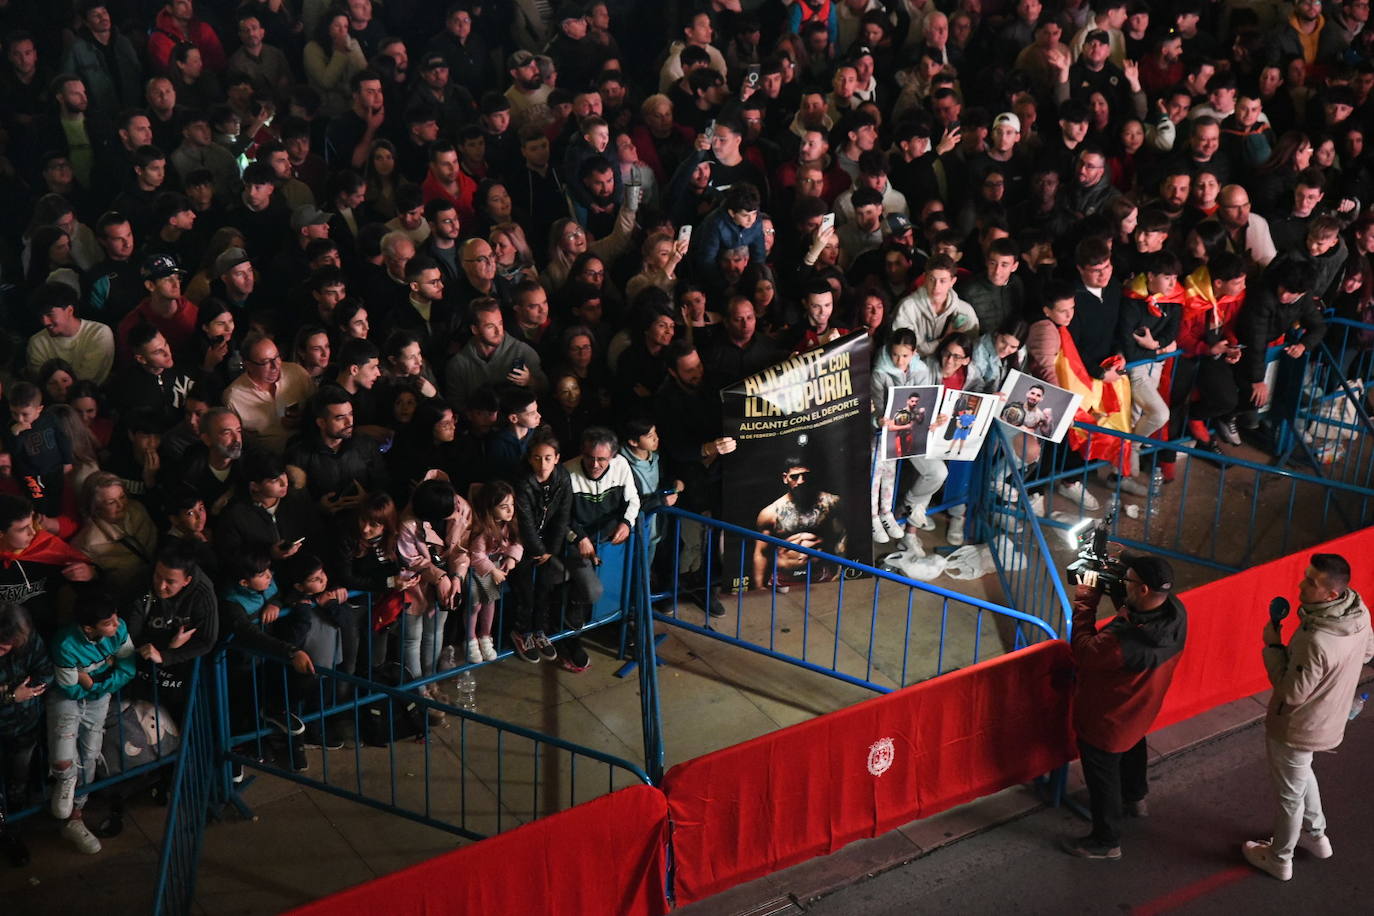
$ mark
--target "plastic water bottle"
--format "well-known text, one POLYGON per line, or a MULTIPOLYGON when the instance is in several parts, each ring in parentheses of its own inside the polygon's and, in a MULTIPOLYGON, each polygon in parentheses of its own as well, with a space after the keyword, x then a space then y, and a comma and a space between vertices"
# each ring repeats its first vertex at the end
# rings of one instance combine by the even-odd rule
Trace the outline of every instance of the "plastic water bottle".
POLYGON ((1352 702, 1348 718, 1350 720, 1356 719, 1362 711, 1369 696, 1369 693, 1361 693, 1355 697, 1352 702))
POLYGON ((455 704, 459 709, 476 712, 477 708, 476 691, 477 687, 475 677, 471 670, 464 670, 454 683, 455 691, 455 704))
POLYGON ((1152 520, 1158 516, 1164 483, 1163 470, 1156 464, 1151 473, 1149 488, 1146 505, 1146 520, 1152 520))

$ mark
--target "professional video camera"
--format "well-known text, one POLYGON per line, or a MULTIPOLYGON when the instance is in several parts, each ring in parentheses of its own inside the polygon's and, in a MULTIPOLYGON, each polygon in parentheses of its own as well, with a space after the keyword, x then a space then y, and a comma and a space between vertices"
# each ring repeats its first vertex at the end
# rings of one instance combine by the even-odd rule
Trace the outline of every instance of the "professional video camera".
POLYGON ((1119 506, 1117 501, 1113 500, 1108 512, 1101 520, 1085 519, 1070 530, 1078 538, 1078 558, 1066 568, 1072 585, 1084 584, 1101 590, 1118 604, 1125 600, 1125 567, 1120 558, 1108 552, 1109 537, 1119 506))

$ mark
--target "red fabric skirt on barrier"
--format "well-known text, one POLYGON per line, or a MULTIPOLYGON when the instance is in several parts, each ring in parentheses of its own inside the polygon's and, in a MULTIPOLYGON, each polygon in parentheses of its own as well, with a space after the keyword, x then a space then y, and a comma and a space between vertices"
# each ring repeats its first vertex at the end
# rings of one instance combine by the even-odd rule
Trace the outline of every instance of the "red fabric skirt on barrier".
POLYGON ((667 910, 665 888, 667 805, 659 789, 643 785, 627 788, 325 898, 292 911, 293 916, 374 916, 378 914, 492 914, 634 914, 638 916, 662 916, 667 910))
POLYGON ((1352 562, 1352 586, 1369 602, 1374 595, 1374 565, 1366 566, 1360 559, 1374 553, 1374 529, 1365 529, 1184 592, 1180 596, 1188 611, 1188 633, 1185 649, 1153 731, 1227 703, 1268 689, 1270 685, 1261 659, 1261 631, 1268 617, 1268 604, 1274 596, 1285 596, 1295 608, 1284 627, 1285 641, 1291 634, 1296 623, 1297 587, 1313 553, 1339 553, 1352 562))
POLYGON ((1074 757, 1069 720, 1069 648, 1063 641, 1047 642, 877 698, 672 767, 663 780, 673 824, 676 898, 679 904, 698 900, 738 884, 837 849, 857 839, 877 836, 898 826, 1051 771, 1074 757))

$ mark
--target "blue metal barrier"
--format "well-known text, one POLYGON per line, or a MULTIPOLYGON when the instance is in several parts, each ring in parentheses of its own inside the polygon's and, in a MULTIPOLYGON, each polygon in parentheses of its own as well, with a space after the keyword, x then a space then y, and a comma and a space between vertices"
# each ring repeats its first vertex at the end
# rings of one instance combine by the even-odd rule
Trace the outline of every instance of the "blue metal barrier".
POLYGON ((1030 509, 1033 504, 1021 471, 1026 458, 1019 454, 1013 442, 1013 434, 998 422, 993 427, 979 461, 979 475, 982 485, 976 488, 971 515, 976 521, 975 538, 987 542, 1008 604, 1047 622, 1068 638, 1072 618, 1058 563, 1045 539, 1038 515, 1030 509))
POLYGON ((230 762, 470 839, 478 839, 627 785, 651 782, 644 770, 627 760, 417 694, 414 690, 380 684, 336 671, 323 671, 301 690, 294 685, 284 662, 232 644, 216 654, 215 672, 220 690, 219 727, 230 762), (302 760, 300 749, 279 730, 263 723, 272 720, 290 725, 292 715, 319 733, 319 753, 302 760), (231 674, 236 664, 246 677, 251 689, 230 690, 231 674), (379 726, 386 746, 364 746, 363 735, 379 726), (303 775, 318 759, 320 778, 303 775), (340 749, 329 749, 338 736, 351 736, 340 749), (241 720, 255 724, 237 733, 232 724, 241 720), (443 726, 430 721, 434 712, 445 715, 443 726), (340 690, 353 695, 341 700, 332 695, 340 690))
POLYGON ((1165 442, 1082 423, 1074 425, 1091 436, 1107 436, 1139 450, 1141 474, 1138 481, 1149 489, 1140 499, 1122 491, 1122 478, 1103 483, 1096 472, 1106 467, 1104 462, 1091 462, 1065 471, 1066 449, 1054 450, 1049 461, 1041 460, 1037 476, 1025 484, 1027 490, 1043 495, 1042 524, 1068 531, 1084 516, 1102 516, 1111 501, 1121 506, 1110 531, 1115 542, 1228 573, 1304 548, 1297 531, 1312 531, 1321 540, 1374 523, 1374 489, 1196 448, 1179 441, 1165 442), (1096 493, 1102 507, 1093 513, 1056 492, 1061 483, 1080 483, 1096 493), (1172 482, 1155 480, 1154 472, 1171 454, 1175 459, 1172 482))
POLYGON ((671 584, 654 613, 654 619, 754 652, 882 693, 1045 639, 1059 638, 1054 626, 1035 616, 806 547, 674 507, 660 509, 670 523, 660 546, 671 551, 671 584), (749 594, 739 587, 731 596, 722 595, 722 584, 746 581, 752 569, 749 554, 766 558, 768 585, 749 594), (681 563, 685 538, 701 538, 702 569, 684 570, 681 563), (784 576, 779 576, 779 550, 795 555, 797 568, 784 576), (713 619, 709 609, 718 596, 730 598, 718 607, 725 616, 713 619))
POLYGON ((204 829, 218 786, 215 771, 217 758, 212 705, 201 659, 197 657, 193 664, 187 707, 182 727, 182 742, 172 779, 167 818, 157 876, 154 915, 180 916, 191 912, 204 829))
POLYGON ((1340 319, 1332 319, 1327 341, 1319 346, 1309 362, 1295 406, 1290 451, 1300 453, 1318 476, 1358 486, 1369 486, 1374 480, 1374 424, 1365 405, 1371 369, 1371 351, 1356 347, 1367 327, 1340 319))

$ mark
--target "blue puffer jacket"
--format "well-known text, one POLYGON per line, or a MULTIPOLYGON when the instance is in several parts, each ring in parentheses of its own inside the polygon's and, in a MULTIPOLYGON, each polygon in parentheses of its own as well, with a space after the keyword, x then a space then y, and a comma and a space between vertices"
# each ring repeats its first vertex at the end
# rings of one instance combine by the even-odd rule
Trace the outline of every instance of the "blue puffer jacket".
POLYGON ((114 636, 93 641, 86 637, 81 628, 74 624, 59 630, 54 639, 52 658, 55 669, 55 687, 61 696, 76 700, 97 698, 117 692, 133 677, 135 670, 133 644, 129 637, 126 625, 122 619, 114 636), (78 684, 78 676, 83 671, 93 679, 94 683, 89 689, 78 684))
POLYGON ((766 256, 762 222, 757 217, 749 228, 742 228, 731 218, 727 210, 722 206, 711 212, 695 230, 692 242, 693 257, 699 276, 706 278, 718 277, 720 271, 716 262, 720 252, 741 247, 748 247, 750 251, 750 263, 764 264, 766 256))

